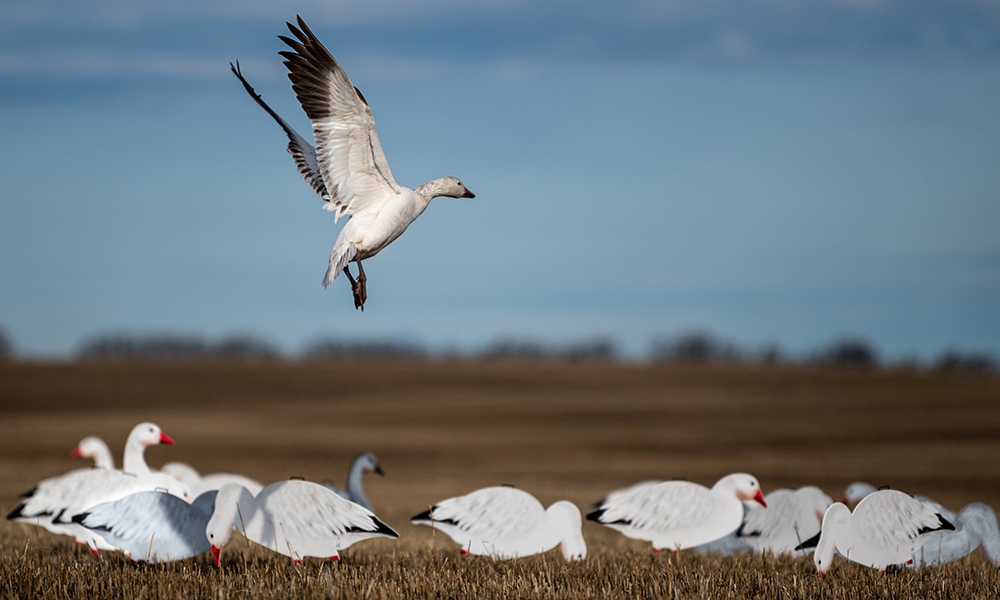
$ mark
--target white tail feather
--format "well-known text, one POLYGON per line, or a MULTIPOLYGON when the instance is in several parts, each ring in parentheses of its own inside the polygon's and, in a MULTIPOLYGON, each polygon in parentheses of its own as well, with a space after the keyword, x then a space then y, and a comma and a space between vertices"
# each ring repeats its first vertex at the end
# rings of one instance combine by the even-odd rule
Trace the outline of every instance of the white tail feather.
POLYGON ((331 284, 350 262, 355 257, 357 250, 355 244, 349 244, 345 247, 341 246, 335 246, 332 250, 328 269, 324 278, 323 283, 324 288, 331 284))

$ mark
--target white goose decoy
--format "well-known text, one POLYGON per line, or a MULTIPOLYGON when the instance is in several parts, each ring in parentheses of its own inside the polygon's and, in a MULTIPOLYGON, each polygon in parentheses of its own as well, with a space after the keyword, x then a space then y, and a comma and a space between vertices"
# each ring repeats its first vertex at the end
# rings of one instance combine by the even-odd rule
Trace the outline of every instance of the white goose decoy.
POLYGON ((383 523, 367 509, 344 499, 325 487, 311 482, 293 480, 275 483, 266 487, 255 497, 245 488, 237 484, 228 484, 218 491, 214 512, 206 528, 206 533, 213 551, 215 563, 219 567, 221 549, 228 543, 234 529, 238 529, 248 540, 291 558, 297 563, 308 556, 338 559, 340 552, 358 541, 378 537, 397 538, 398 534, 383 523))
POLYGON ((944 564, 963 557, 973 552, 978 547, 989 562, 995 566, 1000 567, 1000 524, 996 513, 991 506, 982 503, 971 503, 956 514, 954 523, 955 531, 943 531, 929 539, 913 556, 913 563, 908 566, 933 565, 944 564))
POLYGON ((247 488, 254 496, 263 489, 263 485, 251 478, 242 475, 231 473, 215 473, 203 476, 191 465, 181 462, 168 462, 161 467, 160 472, 165 473, 172 476, 189 487, 193 496, 197 497, 208 491, 218 490, 228 483, 237 483, 247 488))
POLYGON ((335 240, 323 286, 327 286, 343 271, 351 282, 356 308, 363 309, 366 298, 366 277, 360 262, 375 255, 398 237, 426 208, 432 198, 440 196, 475 198, 474 194, 454 177, 441 178, 411 189, 396 184, 379 141, 371 110, 365 98, 351 82, 340 65, 309 29, 300 16, 297 27, 287 24, 295 39, 279 36, 293 51, 281 51, 297 97, 311 122, 316 143, 315 149, 267 105, 243 77, 237 65, 231 68, 258 104, 276 120, 289 138, 288 151, 293 157, 300 173, 315 192, 327 203, 323 208, 334 213, 336 219, 346 214, 352 216, 335 240), (348 264, 356 261, 360 272, 357 281, 349 273, 348 264))
POLYGON ((148 422, 138 424, 134 427, 127 438, 123 454, 123 471, 139 476, 149 476, 151 472, 144 458, 144 452, 147 446, 163 443, 171 445, 175 443, 163 432, 158 425, 148 422))
MULTIPOLYGON (((866 482, 856 481, 847 487, 841 502, 853 510, 862 499, 882 489, 888 489, 888 485, 882 488, 878 488, 866 482)), ((954 524, 956 519, 956 514, 936 501, 921 495, 913 494, 913 498, 928 505, 947 520, 954 524)))
POLYGON ((95 552, 99 549, 113 549, 100 537, 71 521, 72 516, 78 514, 99 503, 116 500, 136 492, 162 490, 190 502, 190 492, 182 483, 165 474, 154 474, 140 476, 115 470, 93 468, 75 471, 44 481, 21 497, 21 503, 7 515, 7 519, 39 525, 54 533, 74 536, 78 542, 88 543, 95 552))
POLYGON ((114 459, 109 447, 100 437, 94 436, 89 436, 82 439, 70 455, 73 459, 87 458, 94 461, 94 467, 108 469, 115 469, 115 464, 114 459))
POLYGON ((579 509, 569 501, 557 501, 547 509, 535 498, 526 492, 508 486, 485 488, 460 497, 447 499, 411 519, 411 523, 428 525, 442 531, 462 546, 462 554, 486 555, 498 559, 509 559, 528 556, 547 551, 561 544, 563 557, 568 561, 586 558, 587 549, 582 534, 582 519, 579 509))
POLYGON ((820 532, 824 513, 834 501, 819 488, 808 486, 795 490, 781 489, 770 492, 765 498, 767 505, 766 510, 756 506, 750 507, 736 535, 749 547, 757 551, 770 551, 774 553, 793 553, 796 547, 820 532))
POLYGON ((638 484, 612 493, 597 504, 587 518, 610 527, 631 538, 651 541, 654 551, 658 552, 664 547, 673 551, 707 544, 733 533, 740 527, 744 514, 744 502, 755 501, 766 508, 767 504, 761 492, 757 479, 749 474, 737 473, 721 478, 711 489, 696 483, 679 480, 638 484))
POLYGON ((217 491, 213 490, 201 494, 190 504, 172 495, 156 491, 148 491, 131 494, 117 500, 96 505, 72 517, 73 522, 87 528, 102 537, 109 545, 122 551, 133 560, 160 563, 179 560, 199 555, 209 550, 210 546, 206 533, 207 524, 214 510, 217 491))
POLYGON ((362 452, 355 457, 349 470, 347 478, 346 490, 342 490, 331 485, 325 485, 330 489, 342 497, 366 508, 370 511, 374 511, 364 492, 362 484, 363 475, 367 473, 376 473, 384 476, 384 472, 375 456, 370 452, 362 452))
POLYGON ((928 505, 915 499, 909 495, 895 490, 882 490, 864 497, 852 513, 844 503, 834 503, 826 510, 820 534, 802 543, 801 548, 815 547, 814 562, 820 577, 824 577, 830 567, 835 551, 854 562, 884 571, 887 566, 905 564, 912 560, 913 554, 937 532, 944 529, 954 529, 953 525, 928 505))

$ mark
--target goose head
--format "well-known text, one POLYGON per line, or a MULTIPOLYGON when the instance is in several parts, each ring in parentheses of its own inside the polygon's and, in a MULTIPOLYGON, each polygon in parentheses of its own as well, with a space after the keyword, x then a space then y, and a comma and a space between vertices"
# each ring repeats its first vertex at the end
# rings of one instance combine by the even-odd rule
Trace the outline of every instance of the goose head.
POLYGON ((823 519, 822 527, 813 557, 814 564, 817 569, 819 578, 824 578, 832 563, 836 548, 836 541, 835 537, 838 531, 848 523, 851 516, 850 510, 845 504, 837 502, 833 504, 827 509, 823 519))
POLYGON ((744 502, 756 502, 766 509, 767 504, 761 491, 759 483, 755 477, 745 473, 736 473, 727 476, 721 479, 713 486, 713 490, 721 490, 732 491, 738 499, 744 502))
POLYGON ((370 452, 365 452, 360 454, 355 458, 354 462, 360 469, 362 473, 376 473, 384 476, 384 472, 381 467, 376 457, 370 452))
POLYGON ((468 189, 458 178, 452 177, 444 177, 427 183, 414 190, 428 198, 443 196, 458 198, 475 198, 475 194, 468 189))
POLYGON ((546 512, 548 517, 564 536, 561 543, 561 549, 565 560, 569 562, 584 559, 587 555, 587 549, 585 541, 582 535, 582 516, 576 505, 567 501, 559 501, 550 506, 546 512))
POLYGON ((163 443, 173 445, 173 440, 164 433, 162 431, 158 425, 150 422, 144 422, 134 427, 128 438, 127 444, 137 443, 143 447, 163 443))
POLYGON ((216 495, 214 511, 206 527, 205 533, 211 546, 213 554, 213 560, 216 567, 220 566, 221 549, 229 543, 234 528, 238 523, 245 526, 244 519, 249 519, 255 505, 253 496, 245 487, 237 483, 229 483, 221 487, 216 495))
POLYGON ((107 446, 103 440, 95 436, 89 436, 81 440, 77 446, 70 454, 71 458, 76 459, 83 458, 90 459, 95 461, 95 466, 105 467, 109 466, 101 463, 110 459, 110 452, 107 446))

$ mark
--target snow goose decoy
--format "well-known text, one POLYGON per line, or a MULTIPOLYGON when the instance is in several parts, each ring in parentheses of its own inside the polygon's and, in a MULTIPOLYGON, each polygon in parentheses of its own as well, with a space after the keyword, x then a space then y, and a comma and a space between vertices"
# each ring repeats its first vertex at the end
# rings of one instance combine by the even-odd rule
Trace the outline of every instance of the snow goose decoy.
POLYGON ((755 501, 766 508, 767 504, 761 492, 757 479, 750 474, 736 473, 720 479, 711 489, 696 483, 678 480, 638 484, 612 493, 596 505, 594 510, 587 515, 587 519, 603 524, 630 538, 651 541, 655 552, 665 548, 672 551, 707 544, 731 534, 740 527, 744 514, 744 502, 755 501))
MULTIPOLYGON (((858 481, 849 485, 846 489, 843 498, 841 502, 846 505, 852 510, 856 507, 861 500, 877 491, 890 488, 886 486, 878 488, 866 482, 858 481)), ((912 494, 913 498, 928 505, 950 522, 954 523, 956 519, 955 513, 934 500, 918 494, 912 494)))
POLYGON ((206 534, 206 528, 214 509, 217 491, 213 490, 200 495, 190 504, 172 495, 156 491, 147 491, 131 494, 115 501, 102 503, 72 517, 72 521, 98 534, 110 545, 122 551, 134 561, 147 561, 153 563, 169 562, 197 556, 207 551, 211 547, 206 534))
POLYGON ((346 490, 342 490, 331 485, 325 485, 330 489, 342 497, 358 504, 373 512, 373 509, 364 492, 362 484, 363 475, 367 473, 376 473, 384 476, 384 472, 375 456, 370 452, 364 452, 359 454, 354 458, 347 477, 346 490))
POLYGON ((251 478, 242 475, 231 473, 214 473, 203 476, 191 465, 181 462, 168 462, 161 467, 160 472, 165 473, 172 476, 186 485, 190 488, 192 495, 196 497, 213 490, 217 490, 229 483, 237 483, 247 488, 254 496, 263 489, 263 485, 251 478))
POLYGON ((736 535, 740 538, 751 548, 757 551, 770 551, 776 554, 794 552, 795 548, 820 532, 823 518, 826 510, 832 503, 832 499, 817 487, 807 486, 794 490, 784 489, 774 490, 765 497, 767 505, 766 510, 756 506, 750 507, 736 535))
POLYGON ((892 490, 881 490, 862 499, 853 512, 843 503, 834 503, 826 511, 820 533, 801 544, 797 549, 815 547, 814 562, 820 578, 824 577, 830 567, 835 551, 854 562, 884 571, 887 566, 906 564, 913 560, 913 554, 937 532, 954 529, 954 525, 929 506, 900 491, 892 490))
POLYGON ((135 492, 162 490, 189 502, 191 497, 188 488, 180 482, 165 474, 154 474, 140 476, 115 470, 93 468, 73 471, 62 476, 44 481, 21 497, 21 503, 7 515, 6 519, 40 525, 54 533, 74 536, 78 542, 87 543, 93 549, 113 549, 101 538, 70 520, 73 516, 83 512, 94 505, 119 499, 135 492))
POLYGON ((338 559, 340 552, 358 541, 378 537, 397 538, 398 534, 383 523, 367 509, 342 498, 324 486, 309 482, 292 480, 268 485, 255 497, 240 484, 227 484, 218 491, 214 513, 208 523, 206 533, 213 551, 215 564, 219 567, 221 550, 229 541, 233 531, 236 527, 248 540, 291 558, 297 563, 308 556, 338 559))
POLYGON ((287 149, 304 179, 325 202, 324 209, 334 212, 335 220, 346 214, 352 216, 336 238, 323 284, 327 286, 343 271, 351 283, 355 307, 363 309, 367 297, 366 277, 360 261, 374 256, 400 235, 425 210, 432 198, 440 196, 471 198, 476 197, 457 178, 445 176, 412 189, 397 184, 392 175, 378 137, 371 109, 363 95, 351 82, 343 69, 298 16, 298 28, 288 22, 289 29, 296 39, 278 36, 292 51, 282 51, 294 92, 311 122, 316 143, 315 148, 292 128, 264 102, 242 75, 238 66, 230 66, 250 95, 282 128, 289 139, 287 149), (351 262, 357 262, 359 275, 356 281, 347 268, 351 262))
POLYGON ((955 515, 955 531, 945 531, 927 541, 914 556, 913 566, 943 564, 963 557, 973 552, 977 547, 981 549, 986 559, 995 566, 1000 567, 1000 524, 996 513, 992 507, 983 503, 972 503, 965 507, 955 515))
POLYGON ((123 471, 139 476, 147 476, 152 473, 145 460, 144 455, 145 448, 151 445, 164 444, 174 445, 173 440, 163 433, 160 427, 153 423, 145 422, 139 424, 134 427, 127 438, 123 454, 123 471))
POLYGON ((108 469, 115 469, 115 464, 114 459, 109 447, 100 437, 94 436, 89 436, 82 439, 70 455, 73 459, 87 458, 94 461, 94 467, 108 469))
POLYGON ((546 509, 536 498, 525 492, 509 486, 485 488, 460 497, 447 499, 411 519, 411 523, 428 525, 442 531, 462 546, 462 554, 486 555, 501 560, 528 556, 547 551, 561 544, 564 558, 568 561, 586 558, 587 549, 582 534, 582 519, 579 509, 569 501, 558 501, 546 509))

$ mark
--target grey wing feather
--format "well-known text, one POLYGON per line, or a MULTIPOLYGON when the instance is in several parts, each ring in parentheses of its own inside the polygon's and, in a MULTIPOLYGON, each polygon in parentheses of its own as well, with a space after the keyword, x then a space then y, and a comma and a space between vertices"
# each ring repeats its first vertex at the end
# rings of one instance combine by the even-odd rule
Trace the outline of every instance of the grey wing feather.
POLYGON ((231 64, 232 71, 237 76, 253 99, 282 127, 289 139, 287 150, 292 156, 299 172, 315 193, 329 203, 330 196, 323 179, 315 148, 299 134, 270 107, 262 99, 242 75, 237 61, 236 65, 231 64))
POLYGON ((108 543, 128 552, 134 560, 149 560, 157 562, 187 558, 203 553, 210 548, 205 532, 214 504, 216 491, 204 493, 191 505, 176 497, 165 493, 148 491, 132 494, 116 501, 99 504, 73 517, 73 521, 101 535, 108 543))

